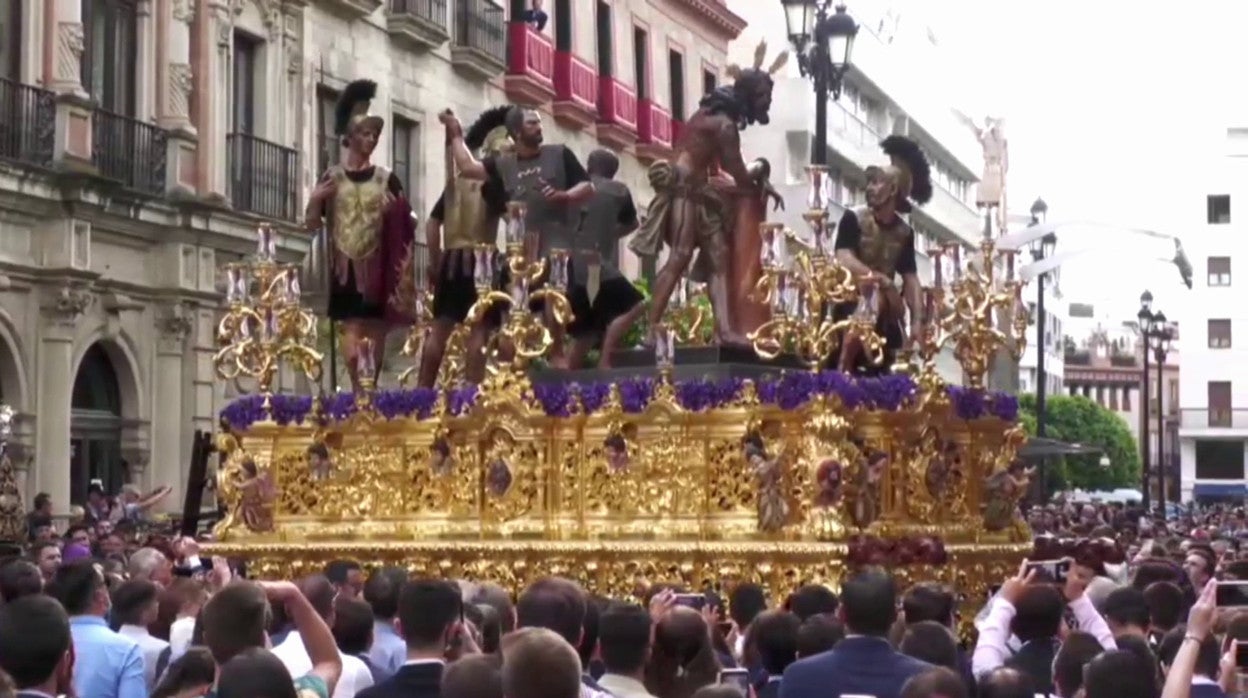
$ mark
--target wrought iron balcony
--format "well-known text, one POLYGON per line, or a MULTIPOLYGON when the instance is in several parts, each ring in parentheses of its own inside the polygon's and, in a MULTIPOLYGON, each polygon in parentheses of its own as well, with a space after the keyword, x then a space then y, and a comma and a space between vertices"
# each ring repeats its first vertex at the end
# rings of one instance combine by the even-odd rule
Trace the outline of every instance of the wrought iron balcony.
POLYGON ((235 209, 271 218, 290 221, 296 219, 297 213, 298 153, 293 149, 284 147, 247 134, 235 133, 227 137, 229 172, 229 195, 235 209))
POLYGON ((51 167, 53 163, 55 142, 55 102, 53 93, 39 88, 0 78, 0 159, 9 160, 40 167, 51 167))
POLYGON ((482 79, 490 79, 503 72, 506 67, 506 46, 505 15, 503 9, 488 0, 455 0, 454 37, 451 53, 453 66, 482 79))
POLYGON ((593 66, 572 53, 564 51, 555 53, 554 60, 554 82, 555 94, 552 109, 555 119, 570 127, 579 129, 592 125, 597 119, 597 111, 599 80, 597 72, 593 66))
POLYGON ((390 0, 387 16, 387 29, 392 38, 413 48, 435 49, 449 39, 449 18, 446 0, 390 0))
POLYGON ((635 91, 630 87, 609 76, 600 76, 598 137, 600 141, 609 147, 620 150, 632 145, 637 141, 638 105, 635 91))
POLYGON ((117 181, 128 189, 148 194, 162 194, 166 187, 167 145, 167 133, 158 126, 96 107, 93 114, 92 129, 92 161, 101 177, 117 181))

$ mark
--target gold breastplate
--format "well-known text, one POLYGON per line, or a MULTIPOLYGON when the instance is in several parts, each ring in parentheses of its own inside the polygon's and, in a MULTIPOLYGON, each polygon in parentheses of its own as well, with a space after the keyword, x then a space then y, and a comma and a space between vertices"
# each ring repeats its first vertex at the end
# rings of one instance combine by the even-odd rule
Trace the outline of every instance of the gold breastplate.
POLYGON ((376 251, 379 245, 383 206, 388 174, 378 166, 369 180, 362 182, 352 181, 341 167, 335 167, 331 175, 338 184, 334 201, 334 240, 337 250, 349 259, 356 261, 366 258, 376 251))
POLYGON ((445 227, 444 249, 459 249, 472 247, 479 243, 492 243, 497 235, 497 220, 488 216, 486 203, 482 195, 483 181, 461 178, 456 178, 454 193, 447 205, 445 227))
POLYGON ((890 278, 895 274, 898 257, 909 235, 909 229, 900 219, 892 225, 882 228, 868 209, 857 211, 861 231, 860 250, 860 261, 874 271, 890 278))

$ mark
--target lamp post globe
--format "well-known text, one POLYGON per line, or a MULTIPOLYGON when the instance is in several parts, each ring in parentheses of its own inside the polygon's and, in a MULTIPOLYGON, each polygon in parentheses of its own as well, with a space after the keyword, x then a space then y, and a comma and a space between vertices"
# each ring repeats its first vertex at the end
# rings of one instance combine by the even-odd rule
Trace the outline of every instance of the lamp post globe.
POLYGON ((837 76, 834 82, 834 90, 838 95, 840 90, 839 83, 851 64, 853 45, 859 29, 858 25, 848 13, 845 4, 838 4, 835 8, 835 12, 824 21, 821 30, 826 35, 828 42, 828 56, 832 64, 833 74, 837 76))
POLYGON ((1049 232, 1041 238, 1041 249, 1043 258, 1048 258, 1053 256, 1056 247, 1057 237, 1055 232, 1049 232))
POLYGON ((1047 214, 1048 207, 1046 203, 1043 199, 1038 197, 1032 205, 1030 210, 1033 220, 1042 221, 1047 214))
POLYGON ((814 0, 780 0, 785 14, 786 24, 789 39, 799 54, 804 54, 808 43, 814 34, 817 21, 818 9, 814 0))

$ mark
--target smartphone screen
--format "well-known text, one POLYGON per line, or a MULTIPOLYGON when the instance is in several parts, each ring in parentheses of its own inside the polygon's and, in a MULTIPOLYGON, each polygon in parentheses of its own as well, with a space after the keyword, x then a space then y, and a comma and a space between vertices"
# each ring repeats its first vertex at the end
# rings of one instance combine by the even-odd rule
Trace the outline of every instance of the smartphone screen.
POLYGON ((748 696, 750 687, 749 674, 748 670, 744 669, 724 669, 719 672, 719 678, 718 683, 730 685, 734 686, 740 690, 744 696, 748 696))
POLYGON ((1218 582, 1215 593, 1215 602, 1218 607, 1243 607, 1248 606, 1248 582, 1242 581, 1218 582))
POLYGON ((1064 584, 1070 569, 1070 560, 1048 560, 1050 561, 1032 562, 1027 564, 1028 569, 1037 569, 1044 570, 1053 580, 1056 584, 1064 584))
POLYGON ((706 598, 704 594, 678 594, 673 597, 673 601, 675 605, 688 607, 697 610, 701 610, 706 604, 706 598))
POLYGON ((1248 642, 1241 642, 1235 642, 1235 664, 1237 669, 1241 670, 1248 669, 1248 642))

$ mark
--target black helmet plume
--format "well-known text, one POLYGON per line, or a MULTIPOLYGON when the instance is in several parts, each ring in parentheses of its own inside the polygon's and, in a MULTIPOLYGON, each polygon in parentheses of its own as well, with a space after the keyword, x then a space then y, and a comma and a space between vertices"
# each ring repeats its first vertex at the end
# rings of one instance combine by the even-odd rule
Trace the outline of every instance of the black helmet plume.
POLYGON ((370 102, 376 97, 377 85, 373 80, 362 79, 351 82, 347 85, 336 103, 335 112, 335 134, 339 136, 345 136, 349 127, 353 112, 359 102, 370 102))
MULTIPOLYGON (((879 143, 882 149, 897 166, 906 168, 910 175, 910 188, 908 198, 919 205, 923 205, 930 201, 933 195, 930 165, 925 155, 917 143, 910 139, 899 135, 891 135, 879 143)), ((906 211, 910 210, 909 202, 901 202, 899 209, 906 211)))
POLYGON ((464 138, 465 145, 472 151, 476 151, 483 146, 487 137, 495 128, 505 125, 508 113, 511 108, 509 104, 492 108, 482 113, 466 132, 464 138))

